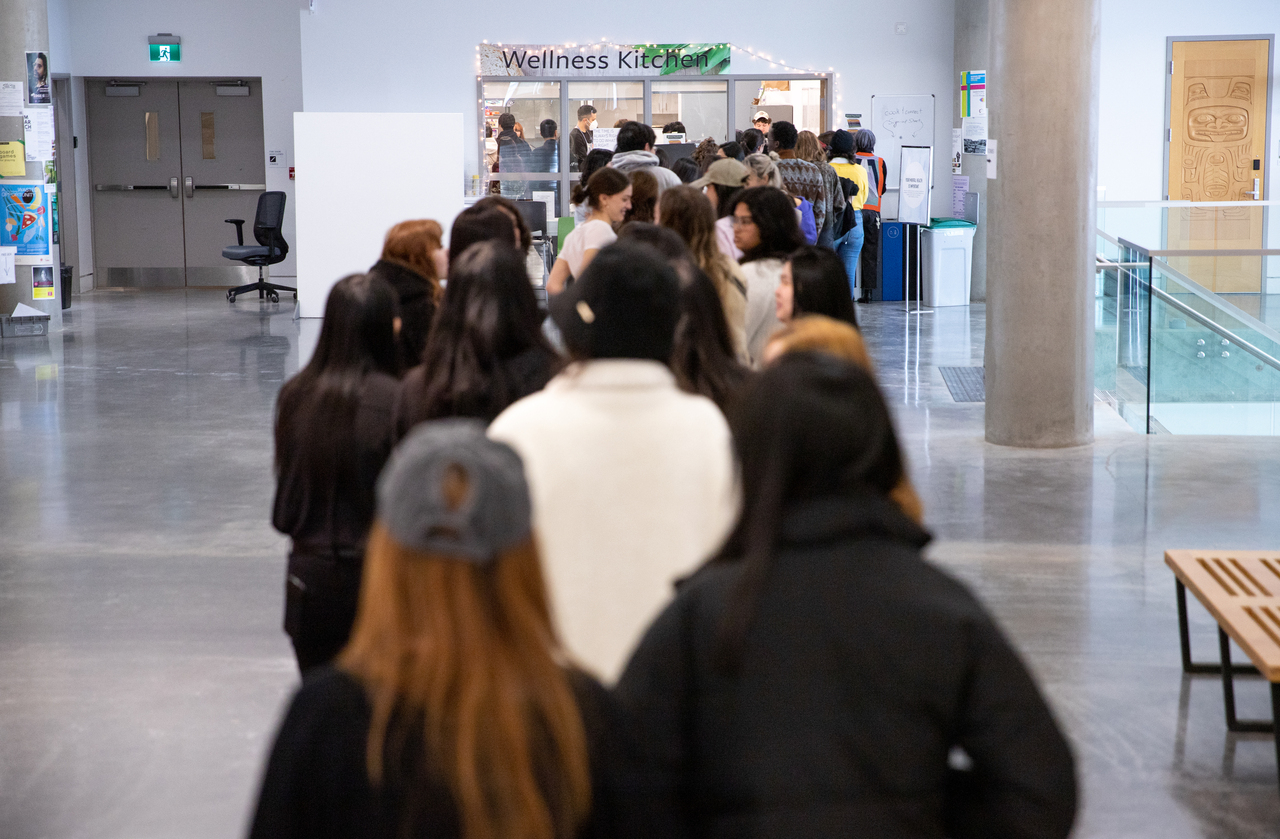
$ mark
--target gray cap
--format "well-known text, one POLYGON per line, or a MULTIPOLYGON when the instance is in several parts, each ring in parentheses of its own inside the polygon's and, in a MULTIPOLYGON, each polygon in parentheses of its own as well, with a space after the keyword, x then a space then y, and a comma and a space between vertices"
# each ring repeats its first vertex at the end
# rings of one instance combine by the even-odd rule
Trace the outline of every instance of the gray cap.
POLYGON ((522 461, 510 446, 487 438, 483 422, 469 419, 445 419, 418 424, 394 451, 377 484, 378 517, 394 539, 406 547, 485 564, 494 561, 499 553, 520 543, 531 534, 531 504, 522 461))
POLYGON ((688 185, 695 188, 702 188, 709 184, 730 187, 742 187, 751 172, 744 164, 733 158, 723 158, 715 161, 708 167, 704 176, 692 182, 688 185))

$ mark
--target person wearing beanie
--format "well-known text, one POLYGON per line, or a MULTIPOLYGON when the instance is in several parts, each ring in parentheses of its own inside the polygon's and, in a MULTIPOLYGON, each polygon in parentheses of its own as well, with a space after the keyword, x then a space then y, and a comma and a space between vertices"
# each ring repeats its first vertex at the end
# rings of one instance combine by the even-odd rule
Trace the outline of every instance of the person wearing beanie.
POLYGON ((544 835, 579 839, 604 833, 614 799, 603 758, 613 753, 609 728, 611 700, 597 681, 568 664, 554 630, 532 525, 531 503, 523 463, 510 447, 487 438, 481 421, 451 418, 421 424, 396 448, 376 484, 376 518, 369 538, 358 612, 350 640, 332 666, 311 673, 292 699, 270 755, 249 834, 250 839, 443 837, 544 835), (543 834, 531 832, 529 825, 545 825, 543 834))
POLYGON ((887 175, 887 167, 884 159, 874 154, 876 138, 872 131, 864 128, 854 133, 855 156, 851 161, 863 165, 868 179, 868 188, 863 210, 864 245, 861 256, 861 295, 858 302, 866 303, 881 297, 882 293, 879 287, 880 263, 881 200, 885 190, 887 175))
POLYGON ((546 569, 554 614, 568 651, 606 681, 615 678, 641 631, 673 593, 673 584, 717 550, 735 513, 734 467, 727 422, 710 398, 681 392, 669 366, 679 314, 679 278, 666 261, 650 246, 622 241, 602 249, 580 278, 551 302, 550 316, 559 328, 573 362, 541 391, 511 405, 490 425, 489 436, 510 444, 523 458, 532 494, 534 523, 546 569))
POLYGON ((834 132, 829 147, 830 166, 835 169, 851 212, 851 224, 842 237, 835 242, 835 250, 844 262, 853 296, 857 268, 864 243, 864 229, 863 210, 869 191, 869 183, 866 168, 856 159, 854 135, 842 129, 834 132))

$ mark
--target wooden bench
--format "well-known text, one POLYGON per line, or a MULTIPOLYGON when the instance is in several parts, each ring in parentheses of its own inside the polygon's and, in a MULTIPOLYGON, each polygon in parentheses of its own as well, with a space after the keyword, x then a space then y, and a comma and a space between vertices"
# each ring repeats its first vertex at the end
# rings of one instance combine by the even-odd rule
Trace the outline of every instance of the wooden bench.
POLYGON ((1278 769, 1280 765, 1280 732, 1276 723, 1280 720, 1280 552, 1201 550, 1172 550, 1165 553, 1165 561, 1175 575, 1182 663, 1184 672, 1222 674, 1227 729, 1233 731, 1275 733, 1278 769), (1188 588, 1215 618, 1219 628, 1219 663, 1192 662, 1186 600, 1188 588), (1237 719, 1234 691, 1234 675, 1261 674, 1270 684, 1273 721, 1237 719), (1250 658, 1252 666, 1232 664, 1229 639, 1234 641, 1250 658))

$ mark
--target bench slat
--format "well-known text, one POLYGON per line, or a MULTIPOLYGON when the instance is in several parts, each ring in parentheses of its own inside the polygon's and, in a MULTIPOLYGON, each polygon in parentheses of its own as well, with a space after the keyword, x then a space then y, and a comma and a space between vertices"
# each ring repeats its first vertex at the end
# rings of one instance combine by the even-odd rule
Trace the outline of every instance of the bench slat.
POLYGON ((1249 657, 1265 678, 1272 682, 1280 682, 1280 552, 1204 550, 1171 550, 1165 552, 1165 561, 1177 577, 1213 616, 1219 624, 1249 657))

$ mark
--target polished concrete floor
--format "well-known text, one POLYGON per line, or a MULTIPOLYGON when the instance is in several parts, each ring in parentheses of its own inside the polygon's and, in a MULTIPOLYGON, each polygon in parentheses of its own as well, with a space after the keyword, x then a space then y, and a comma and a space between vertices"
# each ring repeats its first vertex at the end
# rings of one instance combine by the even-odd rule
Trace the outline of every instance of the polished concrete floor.
MULTIPOLYGON (((276 390, 310 352, 319 323, 292 320, 292 300, 273 305, 246 298, 230 308, 217 292, 99 292, 76 298, 61 335, 0 341, 0 837, 7 839, 218 839, 242 835, 267 741, 297 677, 280 624, 285 541, 270 529, 272 409, 276 390)), ((930 554, 976 588, 1022 650, 1076 745, 1084 791, 1078 837, 1280 837, 1280 789, 1271 738, 1224 732, 1219 681, 1180 675, 1172 581, 1160 557, 1170 547, 1280 548, 1280 439, 1137 436, 1100 406, 1095 444, 1071 450, 1027 451, 990 446, 982 440, 983 404, 953 402, 936 367, 981 365, 985 313, 977 305, 908 317, 893 305, 862 307, 868 339, 899 423, 936 540, 930 554)), ((1240 684, 1242 714, 1268 714, 1264 686, 1255 679, 1240 684)), ((1197 655, 1213 654, 1212 623, 1193 605, 1197 655)))

